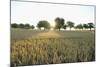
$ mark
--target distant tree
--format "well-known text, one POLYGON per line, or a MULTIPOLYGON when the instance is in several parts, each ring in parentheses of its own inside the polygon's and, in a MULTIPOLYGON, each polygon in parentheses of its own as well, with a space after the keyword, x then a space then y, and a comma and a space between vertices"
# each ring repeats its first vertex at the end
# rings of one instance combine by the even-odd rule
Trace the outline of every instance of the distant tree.
POLYGON ((21 23, 21 25, 20 23, 18 27, 20 28, 24 28, 25 25, 21 23))
POLYGON ((66 29, 67 27, 67 25, 65 25, 64 24, 63 29, 66 29))
POLYGON ((70 29, 70 31, 73 26, 74 28, 74 23, 71 21, 67 21, 67 24, 70 29))
POLYGON ((83 24, 83 28, 88 29, 88 27, 89 29, 88 24, 83 24))
POLYGON ((42 26, 43 28, 43 24, 39 21, 39 22, 36 27, 39 29, 41 29, 42 26))
POLYGON ((18 24, 14 23, 10 25, 12 26, 10 27, 14 28, 18 28, 18 24))
POLYGON ((81 24, 79 24, 74 28, 79 29, 83 29, 83 25, 81 24))
POLYGON ((57 17, 55 20, 55 29, 59 29, 59 31, 62 27, 63 29, 64 23, 64 19, 62 18, 57 17))
POLYGON ((34 29, 35 28, 33 24, 31 27, 31 29, 34 29))
POLYGON ((50 22, 45 22, 44 26, 46 30, 47 29, 50 29, 51 27, 49 23, 50 22))
POLYGON ((92 23, 88 23, 88 28, 90 28, 90 32, 93 27, 94 29, 94 24, 92 23))
POLYGON ((24 27, 26 29, 30 29, 30 24, 25 24, 24 27))
POLYGON ((40 30, 43 26, 44 29, 50 29, 50 25, 48 21, 44 20, 42 20, 38 22, 37 26, 40 30))

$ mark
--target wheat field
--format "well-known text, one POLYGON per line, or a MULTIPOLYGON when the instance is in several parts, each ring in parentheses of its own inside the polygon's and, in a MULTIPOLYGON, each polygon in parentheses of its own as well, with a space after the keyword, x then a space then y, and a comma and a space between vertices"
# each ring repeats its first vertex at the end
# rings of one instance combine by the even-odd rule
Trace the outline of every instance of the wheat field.
POLYGON ((32 65, 49 64, 54 64, 65 63, 82 62, 95 61, 95 35, 94 31, 43 31, 29 30, 23 29, 25 30, 17 29, 11 29, 11 64, 15 64, 19 66, 22 65, 32 65))

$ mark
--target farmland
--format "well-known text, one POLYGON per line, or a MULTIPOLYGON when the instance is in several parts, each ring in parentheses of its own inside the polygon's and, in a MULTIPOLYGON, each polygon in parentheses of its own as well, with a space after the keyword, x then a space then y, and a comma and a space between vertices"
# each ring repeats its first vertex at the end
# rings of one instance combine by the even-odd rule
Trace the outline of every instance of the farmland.
POLYGON ((92 31, 47 31, 33 30, 23 29, 25 30, 19 29, 11 29, 11 63, 18 65, 32 65, 49 64, 66 63, 80 62, 84 62, 93 61, 95 60, 95 33, 92 31))

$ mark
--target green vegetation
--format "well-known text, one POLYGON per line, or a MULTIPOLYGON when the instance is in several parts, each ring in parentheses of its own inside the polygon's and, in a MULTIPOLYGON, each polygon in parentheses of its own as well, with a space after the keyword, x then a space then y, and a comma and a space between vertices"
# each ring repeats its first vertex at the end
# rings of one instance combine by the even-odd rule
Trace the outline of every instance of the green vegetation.
POLYGON ((56 25, 55 23, 55 29, 59 29, 59 30, 64 27, 64 23, 65 25, 64 20, 65 19, 57 17, 55 20, 56 25))
POLYGON ((73 26, 74 28, 74 23, 71 21, 67 21, 68 27, 70 27, 70 31, 73 26))
POLYGON ((46 29, 50 29, 50 25, 48 21, 44 20, 40 21, 39 21, 37 25, 37 26, 40 30, 43 26, 44 30, 46 29))
POLYGON ((33 29, 36 28, 32 25, 28 24, 24 24, 20 23, 21 24, 13 23, 11 24, 11 28, 15 28, 28 29, 33 29))
POLYGON ((95 37, 94 39, 95 34, 94 31, 49 31, 45 30, 45 31, 40 30, 36 30, 20 29, 11 29, 11 62, 12 64, 21 65, 29 65, 34 64, 32 65, 42 64, 65 63, 79 62, 83 62, 94 61, 95 59, 95 37))
POLYGON ((81 24, 79 24, 74 28, 79 29, 83 29, 83 25, 81 24))
POLYGON ((94 28, 94 24, 92 23, 88 23, 88 29, 89 27, 91 31, 91 28, 94 28))
MULTIPOLYGON (((87 30, 85 29, 90 29, 90 32, 92 28, 93 30, 95 27, 95 26, 92 22, 85 24, 79 24, 75 26, 75 23, 71 21, 67 21, 66 24, 64 18, 56 17, 54 20, 55 23, 54 30, 59 30, 60 31, 62 29, 66 30, 67 27, 69 27, 71 31, 72 28, 77 29, 82 29, 87 30)), ((43 30, 40 28, 44 28, 44 30, 50 30, 52 27, 48 21, 46 20, 40 20, 37 24, 36 28, 37 27, 39 30, 43 30)), ((11 26, 12 28, 16 28, 27 29, 34 29, 35 27, 36 26, 28 24, 24 24, 20 23, 22 24, 12 23, 11 26)))

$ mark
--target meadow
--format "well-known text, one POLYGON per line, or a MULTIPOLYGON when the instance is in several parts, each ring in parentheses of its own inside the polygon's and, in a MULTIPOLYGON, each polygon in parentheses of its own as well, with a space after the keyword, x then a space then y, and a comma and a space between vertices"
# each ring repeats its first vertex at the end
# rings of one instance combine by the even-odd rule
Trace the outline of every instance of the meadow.
POLYGON ((23 29, 25 30, 17 29, 11 29, 11 62, 12 64, 21 65, 32 65, 49 64, 54 64, 65 63, 82 62, 95 61, 95 35, 94 31, 81 31, 83 30, 79 31, 47 31, 33 30, 23 29))

